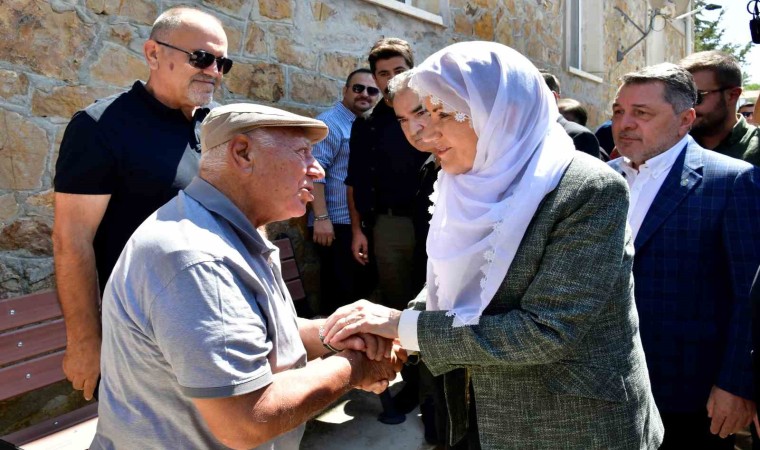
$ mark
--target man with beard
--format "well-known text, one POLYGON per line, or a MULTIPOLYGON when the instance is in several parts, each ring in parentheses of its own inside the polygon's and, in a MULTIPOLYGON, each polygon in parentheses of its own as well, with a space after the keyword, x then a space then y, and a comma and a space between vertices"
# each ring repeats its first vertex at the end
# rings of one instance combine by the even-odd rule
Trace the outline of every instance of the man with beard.
POLYGON ((742 78, 741 69, 735 58, 717 51, 703 51, 688 56, 680 61, 679 65, 691 73, 697 85, 698 95, 696 106, 696 117, 690 133, 700 146, 733 157, 742 159, 755 165, 760 165, 760 133, 756 127, 749 124, 741 114, 737 114, 737 103, 742 92, 742 78))
POLYGON ((214 92, 233 63, 226 57, 228 41, 220 21, 207 13, 187 7, 175 7, 158 16, 143 49, 150 73, 147 83, 137 80, 128 91, 98 101, 75 114, 67 127, 61 144, 54 183, 55 193, 54 257, 58 295, 65 321, 67 340, 63 369, 75 390, 82 390, 85 398, 90 399, 97 390, 100 371, 101 333, 100 298, 114 265, 131 234, 152 213, 186 186, 197 173, 200 156, 199 127, 212 105, 214 92))
POLYGON ((344 182, 347 175, 350 149, 349 144, 351 129, 355 119, 370 110, 375 104, 380 93, 369 69, 361 68, 350 73, 343 88, 343 98, 332 108, 316 117, 328 125, 330 131, 326 139, 314 145, 313 155, 327 173, 324 179, 314 181, 314 199, 308 225, 313 229, 312 235, 320 261, 321 289, 319 313, 326 316, 331 314, 339 307, 370 295, 373 288, 372 272, 369 266, 359 264, 353 257, 351 245, 352 241, 351 223, 344 182))

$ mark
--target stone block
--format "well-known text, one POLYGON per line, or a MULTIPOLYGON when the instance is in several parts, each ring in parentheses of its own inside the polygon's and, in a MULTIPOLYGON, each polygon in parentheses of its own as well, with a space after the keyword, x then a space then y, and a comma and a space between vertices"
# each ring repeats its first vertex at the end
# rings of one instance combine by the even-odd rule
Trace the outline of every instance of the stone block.
POLYGON ((86 0, 86 7, 98 15, 113 16, 120 16, 127 17, 138 23, 150 25, 154 22, 158 15, 158 7, 157 2, 146 0, 86 0))
POLYGON ((290 78, 290 98, 295 102, 307 104, 314 106, 327 106, 333 103, 337 97, 339 90, 339 84, 333 81, 319 75, 304 73, 293 73, 290 78))
POLYGON ((54 211, 54 202, 55 194, 53 189, 50 189, 31 195, 26 199, 26 203, 31 211, 43 216, 53 217, 54 211))
POLYGON ((35 256, 52 256, 53 252, 52 239, 52 228, 47 219, 35 217, 30 219, 20 219, 12 222, 4 226, 0 231, 0 251, 12 251, 35 256))
POLYGON ((48 117, 62 117, 68 119, 77 111, 82 109, 92 103, 97 99, 106 97, 120 91, 120 89, 92 87, 84 85, 77 86, 65 86, 53 88, 49 93, 38 89, 34 91, 32 98, 32 112, 35 116, 48 117))
POLYGON ((365 29, 380 30, 382 27, 381 17, 376 14, 365 12, 360 12, 353 17, 352 23, 360 29, 365 29))
POLYGON ((16 96, 24 96, 26 95, 29 83, 26 75, 15 71, 7 70, 0 70, 0 97, 6 100, 10 100, 16 96))
POLYGON ((264 30, 254 22, 249 22, 246 34, 246 41, 244 51, 245 54, 257 57, 266 58, 268 55, 268 50, 266 40, 266 36, 264 30))
POLYGON ((312 12, 313 18, 315 22, 321 22, 326 20, 335 15, 336 11, 328 5, 323 2, 317 2, 312 5, 312 12))
POLYGON ((478 18, 474 22, 473 27, 474 35, 481 40, 493 40, 494 36, 494 20, 493 15, 489 12, 485 12, 478 18))
POLYGON ((278 20, 291 18, 293 13, 292 2, 291 0, 259 0, 259 12, 261 16, 272 19, 278 20))
POLYGON ((2 0, 0 4, 0 53, 4 62, 23 65, 40 74, 64 80, 72 80, 77 78, 79 69, 94 41, 96 28, 93 24, 84 24, 73 11, 55 13, 48 2, 37 0, 2 0))
POLYGON ((96 79, 104 83, 123 88, 127 88, 133 84, 136 79, 147 80, 149 73, 149 69, 142 55, 138 55, 123 47, 112 44, 106 43, 100 53, 98 58, 91 68, 91 76, 96 79))
POLYGON ((245 18, 246 14, 245 9, 247 4, 249 3, 248 0, 203 0, 204 4, 211 6, 224 12, 230 15, 242 18, 245 18))
POLYGON ((125 46, 129 46, 135 37, 135 31, 133 27, 127 24, 119 23, 112 26, 109 31, 109 35, 113 40, 117 41, 125 46))
POLYGON ((473 35, 473 27, 468 16, 462 12, 456 11, 458 12, 453 13, 453 18, 454 32, 460 34, 469 35, 473 35))
POLYGON ((294 43, 292 37, 276 37, 274 49, 276 58, 281 64, 291 65, 308 70, 316 70, 317 53, 316 52, 300 46, 294 43))
POLYGON ((243 27, 241 24, 229 23, 224 23, 223 28, 227 37, 228 43, 228 54, 234 55, 239 53, 241 50, 241 43, 243 39, 242 31, 243 27))
POLYGON ((323 75, 328 76, 344 81, 348 75, 355 70, 363 67, 370 68, 366 58, 343 53, 327 53, 322 56, 318 71, 323 75))
POLYGON ((46 165, 46 159, 50 145, 45 131, 34 123, 16 113, 0 109, 0 189, 24 190, 41 188, 41 181, 46 165))
POLYGON ((260 62, 258 63, 241 63, 237 64, 224 80, 225 85, 231 93, 243 96, 252 101, 259 100, 277 102, 284 96, 285 78, 282 67, 278 64, 273 64, 260 62))
POLYGON ((14 218, 18 212, 19 208, 14 195, 15 194, 9 193, 8 194, 0 195, 0 226, 4 225, 14 218))

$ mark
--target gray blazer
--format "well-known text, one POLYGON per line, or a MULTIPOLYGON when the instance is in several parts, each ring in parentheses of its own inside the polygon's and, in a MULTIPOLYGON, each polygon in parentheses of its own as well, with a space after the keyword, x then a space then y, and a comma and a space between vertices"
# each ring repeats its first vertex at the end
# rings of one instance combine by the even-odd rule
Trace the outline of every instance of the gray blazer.
MULTIPOLYGON (((474 387, 480 443, 484 449, 657 449, 662 441, 663 426, 652 396, 646 364, 639 334, 638 318, 633 295, 633 247, 627 223, 628 189, 625 180, 600 161, 579 152, 569 166, 556 189, 545 197, 527 230, 504 282, 476 326, 452 328, 452 319, 442 311, 422 311, 417 322, 421 357, 434 375, 445 374, 445 387, 452 428, 450 439, 455 443, 467 429, 466 382, 470 378, 474 387)), ((416 309, 424 310, 424 293, 411 304, 416 309)))

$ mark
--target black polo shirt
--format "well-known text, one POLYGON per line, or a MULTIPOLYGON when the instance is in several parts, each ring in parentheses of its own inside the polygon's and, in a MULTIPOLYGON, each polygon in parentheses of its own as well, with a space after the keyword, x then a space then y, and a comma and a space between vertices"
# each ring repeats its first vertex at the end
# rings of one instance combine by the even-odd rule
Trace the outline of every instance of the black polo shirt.
POLYGON ((106 211, 94 238, 94 249, 101 293, 126 242, 138 226, 157 209, 172 198, 191 181, 198 171, 200 155, 200 124, 211 108, 199 108, 192 120, 188 120, 180 110, 167 107, 149 93, 141 81, 136 81, 130 90, 95 102, 82 111, 77 112, 67 126, 61 145, 56 167, 54 186, 56 192, 88 195, 111 194, 106 211))
POLYGON ((390 208, 394 214, 412 216, 414 208, 414 198, 419 186, 419 179, 420 168, 429 155, 415 149, 407 140, 392 108, 381 100, 368 117, 355 120, 351 130, 349 165, 345 184, 353 187, 355 205, 366 224, 371 224, 376 214, 385 214, 390 208))

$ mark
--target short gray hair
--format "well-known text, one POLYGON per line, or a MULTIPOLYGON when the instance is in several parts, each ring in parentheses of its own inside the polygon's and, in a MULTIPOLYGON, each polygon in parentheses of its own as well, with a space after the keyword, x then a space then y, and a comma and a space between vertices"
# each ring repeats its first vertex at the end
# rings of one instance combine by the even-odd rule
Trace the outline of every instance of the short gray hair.
POLYGON ((663 83, 665 92, 664 93, 664 100, 671 105, 677 114, 694 107, 697 99, 697 90, 696 85, 691 74, 683 68, 671 63, 663 63, 646 67, 638 71, 627 73, 621 79, 623 86, 628 85, 636 85, 647 84, 657 82, 663 83))
POLYGON ((222 27, 221 21, 212 15, 201 10, 195 8, 184 6, 177 6, 169 9, 162 13, 155 21, 152 27, 149 39, 154 40, 166 40, 171 33, 179 28, 183 25, 183 19, 189 14, 197 14, 205 16, 209 18, 216 24, 222 27))
POLYGON ((409 82, 413 74, 413 70, 407 70, 393 77, 390 81, 388 85, 388 98, 391 103, 396 94, 401 91, 409 88, 409 82))

